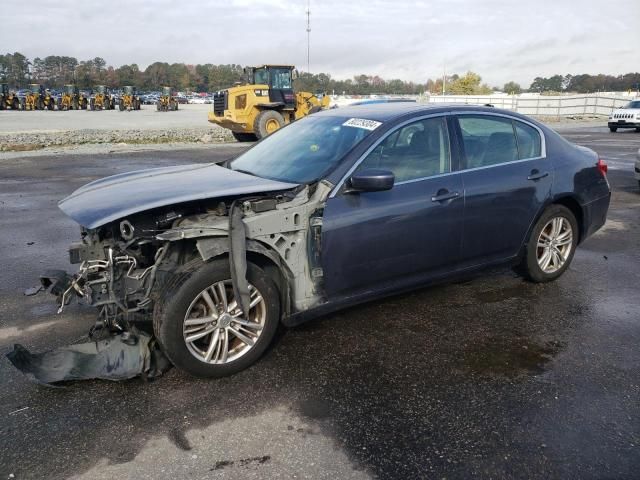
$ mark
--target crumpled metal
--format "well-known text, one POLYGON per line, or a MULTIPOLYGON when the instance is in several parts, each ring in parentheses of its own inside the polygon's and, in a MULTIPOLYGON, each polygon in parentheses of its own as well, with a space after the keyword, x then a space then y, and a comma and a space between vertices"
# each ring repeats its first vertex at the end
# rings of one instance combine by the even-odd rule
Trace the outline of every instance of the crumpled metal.
POLYGON ((64 381, 98 379, 117 381, 129 379, 142 375, 148 378, 158 377, 172 366, 150 335, 137 331, 134 335, 128 334, 113 335, 106 339, 63 347, 42 353, 32 353, 20 344, 14 345, 14 350, 6 355, 10 362, 30 379, 38 383, 51 384, 64 381))

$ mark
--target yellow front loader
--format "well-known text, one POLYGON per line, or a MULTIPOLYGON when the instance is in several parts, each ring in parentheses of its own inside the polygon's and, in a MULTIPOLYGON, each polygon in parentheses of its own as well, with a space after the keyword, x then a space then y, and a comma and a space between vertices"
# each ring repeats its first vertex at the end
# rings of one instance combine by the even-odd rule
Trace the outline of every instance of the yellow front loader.
POLYGON ((94 89, 94 93, 90 100, 90 108, 93 112, 93 110, 111 110, 111 96, 107 92, 106 85, 97 85, 94 89))
POLYGON ((286 65, 264 65, 259 67, 246 69, 246 84, 227 89, 214 94, 213 109, 208 115, 208 121, 231 130, 234 137, 239 141, 252 141, 263 138, 285 125, 305 116, 329 107, 330 99, 327 95, 293 91, 293 76, 294 66, 286 65))
POLYGON ((22 102, 22 110, 53 110, 55 105, 55 100, 48 89, 45 90, 40 84, 30 84, 27 92, 22 102))
POLYGON ((58 110, 86 110, 89 103, 85 95, 79 91, 79 87, 73 84, 69 84, 64 86, 62 94, 58 101, 58 110))
POLYGON ((15 90, 9 89, 8 84, 3 82, 0 86, 0 110, 10 109, 15 110, 20 110, 20 101, 15 90))
POLYGON ((162 89, 162 93, 158 100, 156 104, 157 108, 157 111, 174 111, 178 110, 178 102, 171 87, 165 85, 162 89))
POLYGON ((119 101, 119 111, 129 110, 141 110, 141 101, 137 94, 136 87, 132 86, 124 86, 122 90, 122 94, 119 101))

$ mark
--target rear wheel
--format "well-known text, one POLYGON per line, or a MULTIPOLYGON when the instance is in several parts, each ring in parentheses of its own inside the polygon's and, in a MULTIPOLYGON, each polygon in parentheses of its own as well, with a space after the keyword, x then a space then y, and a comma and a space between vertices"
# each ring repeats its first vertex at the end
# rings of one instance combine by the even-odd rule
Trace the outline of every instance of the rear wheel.
POLYGON ((250 309, 247 315, 241 313, 234 296, 230 275, 229 260, 225 259, 204 263, 199 259, 186 264, 166 283, 159 296, 159 301, 154 310, 154 332, 168 358, 179 368, 192 375, 202 377, 219 377, 234 374, 250 366, 263 354, 275 335, 279 322, 280 309, 278 292, 274 283, 261 268, 249 263, 246 276, 250 286, 250 309))
POLYGON ((255 134, 251 133, 240 132, 236 132, 232 131, 232 134, 237 141, 240 142, 252 142, 257 140, 257 138, 255 134))
POLYGON ((532 230, 526 249, 526 256, 523 262, 525 273, 530 280, 537 283, 552 281, 562 275, 569 266, 573 258, 579 235, 578 225, 574 215, 569 209, 561 205, 552 205, 542 215, 532 230))
POLYGON ((124 111, 125 107, 124 102, 123 100, 120 100, 119 106, 119 110, 122 111, 124 111))
POLYGON ((279 112, 272 110, 264 110, 258 114, 254 122, 254 132, 259 139, 263 138, 276 131, 284 125, 284 118, 279 112))
POLYGON ((90 110, 94 111, 95 109, 95 99, 92 98, 90 101, 90 110))
POLYGON ((36 109, 39 110, 43 110, 45 109, 45 105, 43 100, 44 99, 38 98, 36 102, 36 109))
POLYGON ((21 109, 20 108, 20 103, 18 99, 16 98, 14 98, 12 104, 12 109, 17 110, 21 109))
POLYGON ((156 104, 157 108, 157 111, 161 111, 162 109, 162 104, 160 100, 158 100, 156 104))
POLYGON ((617 131, 617 127, 614 127, 610 126, 609 128, 610 132, 615 133, 617 131))

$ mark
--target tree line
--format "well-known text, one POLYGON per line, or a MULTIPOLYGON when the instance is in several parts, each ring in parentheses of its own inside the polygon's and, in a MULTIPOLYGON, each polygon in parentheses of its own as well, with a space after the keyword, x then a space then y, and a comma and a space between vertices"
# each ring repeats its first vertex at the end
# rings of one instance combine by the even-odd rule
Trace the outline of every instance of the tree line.
MULTIPOLYGON (((183 91, 218 91, 243 81, 243 66, 235 64, 201 64, 193 65, 181 63, 154 62, 142 70, 136 63, 112 67, 101 57, 79 61, 74 57, 53 55, 31 60, 19 52, 0 54, 0 80, 14 87, 22 88, 31 83, 39 83, 49 88, 59 88, 66 84, 74 83, 84 90, 103 84, 110 88, 116 88, 125 85, 134 85, 141 89, 155 90, 164 85, 168 85, 183 91)), ((462 75, 455 74, 428 80, 423 83, 394 79, 384 79, 377 75, 356 75, 351 79, 341 80, 332 78, 330 74, 301 72, 293 83, 297 90, 320 91, 338 94, 440 94, 444 91, 450 94, 483 95, 498 91, 515 94, 528 91, 548 94, 565 92, 588 93, 600 91, 613 91, 640 90, 640 73, 629 73, 617 76, 600 74, 556 75, 549 77, 536 77, 527 89, 515 82, 508 82, 501 87, 487 85, 477 73, 467 72, 462 75)))

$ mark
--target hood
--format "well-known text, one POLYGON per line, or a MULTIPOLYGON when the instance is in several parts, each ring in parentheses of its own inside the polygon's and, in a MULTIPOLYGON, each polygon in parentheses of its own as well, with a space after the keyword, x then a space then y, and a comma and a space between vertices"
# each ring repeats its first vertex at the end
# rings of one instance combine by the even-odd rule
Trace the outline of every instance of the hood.
POLYGON ((80 188, 59 203, 60 209, 71 218, 89 230, 133 214, 160 207, 198 200, 285 190, 294 188, 298 185, 276 181, 238 172, 213 164, 193 165, 156 168, 126 173, 108 177, 90 183, 80 188))

